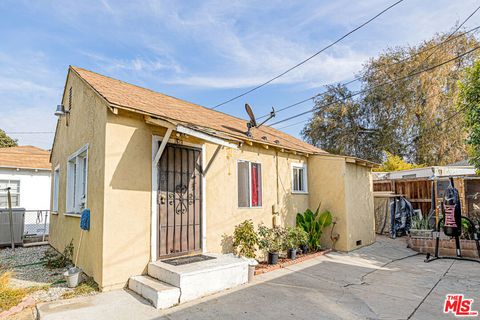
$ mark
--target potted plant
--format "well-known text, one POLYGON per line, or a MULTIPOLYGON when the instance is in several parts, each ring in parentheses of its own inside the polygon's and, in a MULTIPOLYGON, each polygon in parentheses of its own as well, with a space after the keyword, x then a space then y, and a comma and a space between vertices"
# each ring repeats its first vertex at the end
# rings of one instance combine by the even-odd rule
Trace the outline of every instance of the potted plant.
POLYGON ((279 227, 269 228, 262 224, 261 223, 258 227, 259 243, 259 248, 268 254, 267 262, 272 265, 278 263, 278 259, 279 253, 285 246, 285 233, 284 229, 279 227))
POLYGON ((258 243, 258 236, 254 229, 253 221, 249 220, 245 220, 245 221, 235 227, 234 231, 233 242, 233 248, 236 254, 250 259, 249 262, 249 271, 248 278, 250 282, 253 279, 255 267, 258 263, 255 259, 255 253, 256 247, 258 243))
POLYGON ((302 229, 298 227, 292 228, 290 227, 286 229, 286 235, 285 243, 288 250, 287 253, 287 257, 292 260, 296 259, 297 252, 299 247, 301 246, 305 246, 306 245, 308 240, 308 236, 306 232, 302 229))
POLYGON ((296 258, 297 248, 297 236, 296 229, 294 228, 289 227, 286 229, 285 238, 285 242, 287 249, 287 258, 293 260, 296 258))
POLYGON ((297 243, 298 253, 304 253, 304 254, 308 253, 308 233, 300 227, 295 227, 297 238, 297 243))

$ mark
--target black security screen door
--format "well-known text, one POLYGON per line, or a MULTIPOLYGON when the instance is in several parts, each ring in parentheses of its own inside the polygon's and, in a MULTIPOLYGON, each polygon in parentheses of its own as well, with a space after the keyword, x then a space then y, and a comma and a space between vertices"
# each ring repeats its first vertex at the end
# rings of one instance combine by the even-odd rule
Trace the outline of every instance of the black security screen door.
POLYGON ((201 251, 201 197, 201 180, 202 160, 200 149, 187 147, 180 145, 167 144, 158 165, 158 199, 157 199, 159 218, 159 248, 158 252, 159 258, 184 254, 201 251))

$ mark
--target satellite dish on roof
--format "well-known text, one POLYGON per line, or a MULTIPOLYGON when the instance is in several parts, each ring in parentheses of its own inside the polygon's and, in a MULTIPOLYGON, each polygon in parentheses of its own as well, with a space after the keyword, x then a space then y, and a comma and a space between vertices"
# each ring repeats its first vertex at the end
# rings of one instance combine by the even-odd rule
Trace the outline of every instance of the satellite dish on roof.
POLYGON ((245 109, 250 119, 250 120, 247 124, 247 130, 246 135, 251 138, 251 133, 250 131, 252 127, 258 128, 264 124, 276 115, 275 112, 274 108, 272 106, 272 111, 271 111, 269 116, 266 120, 259 124, 257 124, 255 116, 252 109, 248 103, 245 104, 245 109))
POLYGON ((247 113, 250 118, 250 121, 251 127, 256 127, 257 125, 254 113, 253 112, 253 111, 248 103, 245 104, 245 109, 247 113))

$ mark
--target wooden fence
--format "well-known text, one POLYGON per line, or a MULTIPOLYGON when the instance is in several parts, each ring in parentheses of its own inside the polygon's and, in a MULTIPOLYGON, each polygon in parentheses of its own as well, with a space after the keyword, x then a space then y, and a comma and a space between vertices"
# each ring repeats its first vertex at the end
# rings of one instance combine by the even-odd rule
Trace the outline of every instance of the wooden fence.
MULTIPOLYGON (((374 191, 379 192, 391 192, 398 195, 402 195, 410 201, 414 209, 420 209, 424 216, 428 214, 431 210, 432 192, 432 181, 436 191, 435 197, 436 208, 436 216, 438 216, 440 205, 443 199, 444 192, 449 183, 448 178, 442 178, 434 180, 430 180, 422 178, 416 179, 386 180, 373 181, 374 191)), ((480 177, 454 178, 455 187, 458 189, 462 207, 462 214, 471 217, 480 218, 480 177)))

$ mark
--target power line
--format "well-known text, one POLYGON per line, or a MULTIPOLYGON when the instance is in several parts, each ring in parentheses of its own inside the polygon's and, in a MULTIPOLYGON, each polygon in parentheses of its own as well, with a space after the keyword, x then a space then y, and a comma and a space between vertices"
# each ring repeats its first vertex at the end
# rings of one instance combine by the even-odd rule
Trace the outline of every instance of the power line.
MULTIPOLYGON (((419 138, 424 134, 429 132, 433 129, 437 128, 438 127, 442 124, 452 119, 457 116, 466 109, 466 106, 461 108, 445 119, 427 128, 422 134, 418 134, 414 137, 413 138, 414 140, 419 138)), ((459 127, 459 123, 455 125, 448 128, 442 133, 447 133, 451 131, 453 129, 455 129, 459 127)), ((382 148, 387 148, 397 143, 398 142, 393 142, 391 143, 386 145, 382 145, 382 148)))
POLYGON ((248 94, 265 86, 295 69, 317 56, 321 53, 330 48, 344 39, 353 33, 357 31, 371 22, 392 8, 404 1, 405 0, 399 0, 381 11, 371 18, 365 22, 355 28, 336 40, 312 55, 293 66, 278 75, 263 83, 255 87, 250 89, 245 92, 223 102, 218 104, 210 109, 215 109, 230 102, 235 100, 248 94))
MULTIPOLYGON (((305 119, 300 121, 288 125, 278 128, 275 129, 280 130, 291 127, 301 124, 305 123, 307 121, 311 119, 305 119)), ((437 92, 439 93, 432 94, 425 97, 427 99, 435 97, 442 95, 443 95, 443 92, 437 92)), ((319 109, 319 110, 324 106, 320 106, 319 109)))
POLYGON ((357 95, 371 91, 376 88, 402 80, 404 80, 422 73, 427 72, 456 60, 460 59, 465 56, 479 49, 480 45, 463 53, 443 62, 433 66, 415 72, 408 75, 384 82, 370 88, 363 90, 358 91, 349 95, 348 97, 336 100, 324 105, 318 106, 306 111, 278 121, 269 126, 272 126, 294 119, 306 114, 313 112, 321 108, 340 102, 357 95))
MULTIPOLYGON (((461 33, 452 38, 451 36, 457 32, 471 17, 475 13, 480 9, 480 6, 465 20, 443 41, 433 46, 420 51, 413 54, 405 58, 387 65, 387 67, 391 67, 409 60, 421 54, 437 48, 466 34, 477 31, 480 27, 479 25, 467 31, 461 33)), ((325 95, 332 90, 329 89, 328 90, 287 106, 281 108, 275 111, 278 113, 296 106, 325 95)), ((360 81, 365 77, 363 76, 358 76, 353 79, 348 81, 344 83, 340 82, 332 83, 324 86, 332 86, 342 84, 340 85, 346 86, 355 82, 360 81)), ((269 113, 256 118, 261 119, 266 117, 271 114, 269 113)), ((424 61, 419 65, 422 65, 434 52, 424 59, 424 61)))
MULTIPOLYGON (((467 21, 480 9, 480 6, 478 6, 461 24, 457 26, 457 28, 448 36, 446 40, 447 40, 452 36, 459 30, 460 30, 467 21)), ((429 54, 420 65, 421 66, 437 51, 435 50, 429 54)))
POLYGON ((14 134, 52 134, 56 132, 53 131, 32 131, 28 132, 7 132, 5 133, 9 135, 14 134))

